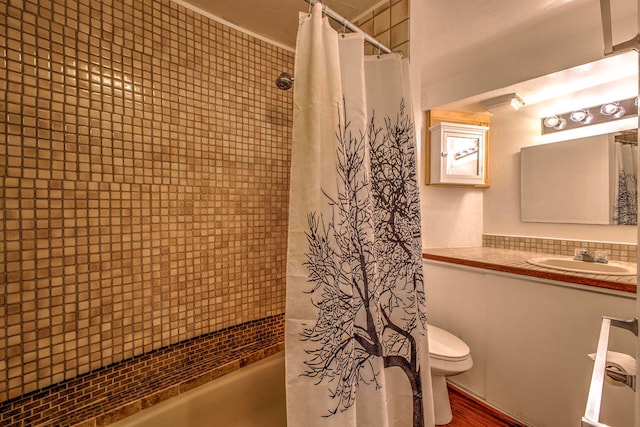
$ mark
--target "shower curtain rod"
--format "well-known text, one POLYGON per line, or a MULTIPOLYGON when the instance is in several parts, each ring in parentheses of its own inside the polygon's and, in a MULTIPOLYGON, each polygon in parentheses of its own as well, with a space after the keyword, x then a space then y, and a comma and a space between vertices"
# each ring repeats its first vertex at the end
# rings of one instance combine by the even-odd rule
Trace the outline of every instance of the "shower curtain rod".
POLYGON ((615 142, 624 145, 631 145, 636 146, 638 145, 637 141, 629 141, 625 140, 615 139, 615 142))
MULTIPOLYGON (((346 18, 336 12, 324 4, 322 4, 323 9, 323 13, 331 18, 337 22, 344 27, 354 32, 360 33, 364 35, 364 40, 372 45, 376 48, 385 53, 392 53, 393 51, 385 46, 384 45, 352 23, 346 18)), ((308 3, 313 6, 315 3, 320 2, 322 3, 321 0, 304 0, 308 3)))

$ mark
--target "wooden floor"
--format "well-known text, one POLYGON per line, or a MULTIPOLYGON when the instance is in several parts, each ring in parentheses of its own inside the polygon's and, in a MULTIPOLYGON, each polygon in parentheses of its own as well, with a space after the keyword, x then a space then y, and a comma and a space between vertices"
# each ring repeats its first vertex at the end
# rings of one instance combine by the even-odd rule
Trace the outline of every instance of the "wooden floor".
POLYGON ((453 386, 449 385, 449 395, 452 409, 453 417, 452 421, 445 426, 454 427, 525 427, 524 425, 475 399, 453 386))

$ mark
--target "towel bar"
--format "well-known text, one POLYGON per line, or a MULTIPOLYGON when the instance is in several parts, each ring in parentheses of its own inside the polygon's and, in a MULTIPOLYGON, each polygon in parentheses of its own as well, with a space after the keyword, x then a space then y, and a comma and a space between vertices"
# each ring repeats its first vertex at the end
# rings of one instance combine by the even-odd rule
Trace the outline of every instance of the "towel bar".
MULTIPOLYGON (((609 334, 611 326, 619 327, 630 331, 636 336, 638 336, 638 318, 626 320, 603 316, 600 334, 598 342, 597 349, 585 413, 582 419, 582 427, 608 427, 607 425, 599 422, 600 413, 604 381, 607 373, 606 361, 608 349, 609 334)), ((635 376, 616 373, 619 377, 622 374, 621 381, 628 385, 635 391, 635 376)))

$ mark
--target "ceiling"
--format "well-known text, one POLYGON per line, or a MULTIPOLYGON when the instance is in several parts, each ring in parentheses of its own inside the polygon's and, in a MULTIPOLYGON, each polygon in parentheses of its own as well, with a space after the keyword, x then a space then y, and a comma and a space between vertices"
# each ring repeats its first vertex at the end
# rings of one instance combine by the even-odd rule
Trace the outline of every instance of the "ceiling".
MULTIPOLYGON (((308 3, 304 0, 181 0, 184 2, 235 25, 267 38, 277 43, 291 48, 295 48, 295 43, 298 24, 298 12, 306 12, 310 9, 308 3)), ((324 0, 323 3, 327 6, 348 19, 353 20, 363 13, 373 9, 378 5, 386 3, 386 0, 324 0)))
MULTIPOLYGON (((555 40, 567 37, 567 28, 571 27, 574 32, 589 31, 601 34, 600 0, 408 0, 420 3, 411 5, 411 12, 420 16, 411 16, 412 25, 418 22, 422 25, 418 32, 424 41, 419 45, 422 53, 423 76, 429 76, 434 82, 471 67, 474 59, 496 58, 497 53, 517 49, 525 52, 535 44, 553 46, 555 40)), ((228 22, 290 49, 294 49, 298 23, 298 13, 310 10, 306 0, 174 0, 220 18, 228 22)), ((351 21, 380 6, 388 4, 389 0, 323 0, 324 4, 351 21)), ((621 26, 613 26, 614 43, 629 39, 637 34, 636 16, 638 4, 637 0, 610 0, 612 15, 615 21, 623 16, 631 17, 633 31, 620 31, 621 26)), ((565 91, 566 78, 561 78, 551 87, 548 81, 538 79, 510 89, 526 94, 530 102, 541 94, 540 89, 554 87, 557 94, 565 91)), ((478 110, 478 99, 472 99, 471 105, 466 99, 467 107, 478 110)), ((598 35, 598 43, 603 39, 598 35)))
MULTIPOLYGON (((540 31, 540 21, 550 21, 554 16, 560 17, 557 26, 570 26, 582 21, 588 21, 590 25, 600 25, 599 0, 412 0, 423 2, 419 8, 426 16, 418 19, 426 25, 424 34, 429 42, 429 50, 432 54, 431 59, 438 59, 439 53, 458 54, 478 46, 508 42, 514 36, 518 37, 534 28, 538 30, 538 36, 543 38, 555 29, 546 26, 544 31, 540 31), (567 15, 574 18, 567 22, 567 15)), ((298 12, 310 10, 306 0, 175 0, 194 7, 287 47, 294 48, 298 23, 298 12)), ((323 0, 324 4, 350 20, 389 2, 389 0, 323 0)), ((633 15, 637 7, 637 0, 610 0, 612 16, 633 15)))

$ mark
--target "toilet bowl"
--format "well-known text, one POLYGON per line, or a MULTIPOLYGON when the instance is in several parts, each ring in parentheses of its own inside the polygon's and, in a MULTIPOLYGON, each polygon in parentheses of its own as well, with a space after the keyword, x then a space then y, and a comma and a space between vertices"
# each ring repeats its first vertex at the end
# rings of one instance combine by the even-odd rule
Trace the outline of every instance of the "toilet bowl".
POLYGON ((473 365, 469 347, 462 340, 450 333, 433 325, 427 325, 429 347, 430 365, 432 379, 435 419, 435 425, 441 425, 448 424, 452 418, 451 408, 447 388, 446 377, 456 375, 464 372, 470 369, 473 365))

